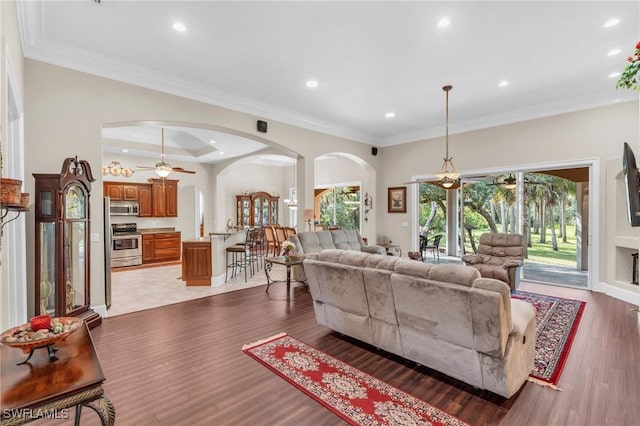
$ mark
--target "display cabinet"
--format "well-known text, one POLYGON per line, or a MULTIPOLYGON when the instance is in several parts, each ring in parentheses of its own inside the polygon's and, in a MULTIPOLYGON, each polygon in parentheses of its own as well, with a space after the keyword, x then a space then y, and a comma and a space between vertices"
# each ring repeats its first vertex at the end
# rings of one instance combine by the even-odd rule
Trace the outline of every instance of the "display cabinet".
POLYGON ((248 227, 274 225, 278 223, 278 209, 279 197, 275 195, 271 195, 266 192, 255 192, 236 196, 237 206, 237 226, 242 227, 248 227))
POLYGON ((89 163, 76 157, 65 159, 61 172, 57 174, 34 174, 35 182, 35 315, 49 314, 56 317, 71 316, 83 318, 89 326, 93 327, 101 323, 101 317, 90 308, 90 208, 89 204, 91 184, 94 180, 89 163))

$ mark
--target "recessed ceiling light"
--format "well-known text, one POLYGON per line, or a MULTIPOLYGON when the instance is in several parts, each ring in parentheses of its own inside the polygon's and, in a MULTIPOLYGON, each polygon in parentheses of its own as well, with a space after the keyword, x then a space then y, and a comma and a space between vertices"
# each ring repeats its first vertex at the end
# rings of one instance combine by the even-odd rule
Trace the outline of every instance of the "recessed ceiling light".
POLYGON ((620 22, 620 20, 616 18, 612 18, 605 22, 604 27, 604 28, 608 28, 612 27, 616 25, 620 22))
POLYGON ((613 72, 609 74, 609 78, 613 78, 618 77, 622 74, 619 72, 613 72))
POLYGON ((449 26, 451 22, 449 18, 447 17, 443 17, 438 21, 437 26, 439 28, 444 28, 449 26))
POLYGON ((219 154, 222 155, 225 153, 223 151, 219 151, 219 154))
POLYGON ((212 144, 216 144, 216 141, 214 140, 210 140, 209 143, 212 144))
POLYGON ((395 117, 395 113, 393 112, 387 112, 385 115, 386 118, 393 118, 395 117))
POLYGON ((186 30, 186 28, 184 24, 180 22, 175 22, 173 25, 174 30, 181 32, 185 32, 186 30))
POLYGON ((620 53, 621 53, 621 49, 616 48, 611 50, 607 53, 608 56, 612 56, 617 55, 620 53))
POLYGON ((129 152, 129 150, 127 149, 122 149, 122 152, 125 153, 129 152))
POLYGON ((318 86, 318 82, 314 80, 309 80, 311 81, 307 81, 306 86, 310 88, 314 88, 318 86))
POLYGON ((499 87, 505 87, 509 85, 509 82, 505 80, 501 81, 498 84, 499 87))

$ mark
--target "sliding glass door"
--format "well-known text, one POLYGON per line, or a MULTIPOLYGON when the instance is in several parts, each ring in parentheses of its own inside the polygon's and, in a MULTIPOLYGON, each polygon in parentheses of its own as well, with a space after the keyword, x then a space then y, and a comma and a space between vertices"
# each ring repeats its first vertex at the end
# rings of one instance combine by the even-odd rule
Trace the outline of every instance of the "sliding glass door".
POLYGON ((517 172, 466 179, 460 189, 462 201, 458 207, 462 210, 459 235, 462 243, 463 253, 476 253, 480 236, 487 232, 515 233, 523 235, 525 243, 525 257, 523 271, 523 280, 587 287, 588 260, 586 239, 588 223, 584 200, 588 193, 588 168, 583 168, 529 172, 517 172))

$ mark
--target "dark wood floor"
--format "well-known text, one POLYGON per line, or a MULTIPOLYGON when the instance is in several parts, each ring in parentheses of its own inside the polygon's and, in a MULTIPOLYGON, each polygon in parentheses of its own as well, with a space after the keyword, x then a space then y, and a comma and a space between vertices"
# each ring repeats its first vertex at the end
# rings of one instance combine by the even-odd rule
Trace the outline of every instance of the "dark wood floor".
MULTIPOLYGON (((263 286, 105 319, 92 333, 107 380, 103 386, 115 406, 117 425, 332 425, 344 424, 339 418, 266 368, 241 352, 242 345, 281 332, 285 332, 474 425, 638 425, 640 417, 640 322, 634 306, 600 294, 579 290, 522 283, 521 290, 586 300, 587 306, 559 385, 561 392, 527 382, 520 392, 508 400, 477 389, 341 336, 316 323, 309 293, 302 285, 296 284, 290 301, 286 301, 283 284, 275 284, 266 295, 263 286)), ((98 424, 96 415, 90 410, 83 410, 83 425, 98 424)), ((66 424, 58 420, 38 424, 66 424)))

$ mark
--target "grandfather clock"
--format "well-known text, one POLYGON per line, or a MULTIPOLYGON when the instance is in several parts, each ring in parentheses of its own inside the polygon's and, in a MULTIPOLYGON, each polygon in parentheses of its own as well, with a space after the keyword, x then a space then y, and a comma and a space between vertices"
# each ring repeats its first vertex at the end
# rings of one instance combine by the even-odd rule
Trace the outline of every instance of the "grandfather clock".
POLYGON ((65 159, 60 174, 33 174, 35 183, 35 315, 49 314, 56 317, 74 316, 84 319, 90 328, 100 325, 102 318, 90 306, 90 199, 91 182, 95 181, 88 162, 75 157, 65 159))

